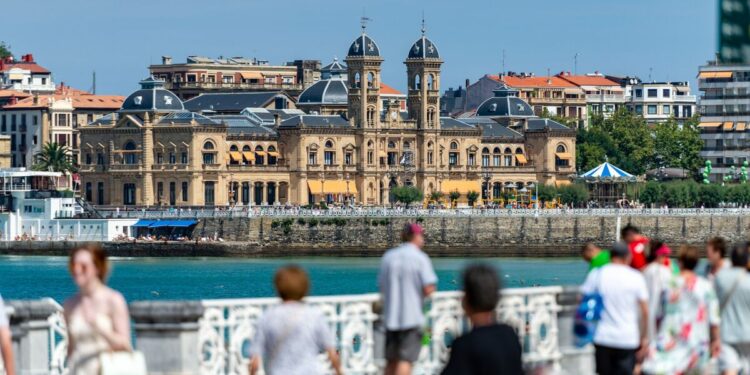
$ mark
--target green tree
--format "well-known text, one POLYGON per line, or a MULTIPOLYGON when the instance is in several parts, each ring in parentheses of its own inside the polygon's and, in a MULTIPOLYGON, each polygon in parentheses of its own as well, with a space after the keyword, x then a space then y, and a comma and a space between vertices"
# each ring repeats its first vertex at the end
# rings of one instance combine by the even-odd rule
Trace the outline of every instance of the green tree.
POLYGON ((430 200, 435 202, 438 203, 441 201, 444 195, 442 192, 438 191, 432 191, 429 196, 430 200))
POLYGON ((0 41, 0 59, 4 59, 7 57, 12 56, 12 54, 10 50, 10 46, 8 45, 4 42, 0 41))
POLYGON ((38 170, 60 172, 66 175, 74 173, 78 170, 72 162, 71 153, 67 146, 60 145, 54 142, 45 144, 40 152, 35 155, 35 163, 31 169, 38 170))
POLYGON ((411 203, 420 201, 423 199, 423 195, 422 191, 417 188, 413 186, 398 186, 391 189, 394 199, 398 202, 404 203, 408 209, 411 203))
POLYGON ((741 205, 745 205, 750 204, 750 184, 736 184, 738 185, 733 185, 727 188, 727 192, 726 201, 737 204, 741 205))
POLYGON ((561 202, 567 204, 571 204, 574 206, 580 206, 588 201, 589 197, 589 193, 586 187, 580 184, 569 185, 560 187, 558 192, 560 196, 561 202))
POLYGON ((480 195, 478 192, 472 190, 472 191, 467 192, 467 198, 469 206, 473 207, 478 199, 479 199, 480 195))
POLYGON ((452 206, 454 206, 456 201, 459 199, 461 194, 456 190, 457 191, 452 191, 449 193, 449 197, 451 205, 452 206))
POLYGON ((649 181, 644 187, 640 194, 639 200, 642 203, 649 206, 658 204, 663 202, 664 186, 663 184, 657 182, 649 181))
POLYGON ((704 206, 708 208, 713 208, 718 207, 719 203, 724 202, 725 189, 723 186, 716 184, 701 184, 698 189, 698 199, 700 203, 704 206))
POLYGON ((654 146, 654 138, 651 130, 642 116, 637 116, 624 108, 620 109, 608 118, 597 116, 592 117, 589 128, 579 130, 577 137, 577 149, 580 154, 577 160, 577 166, 581 171, 595 166, 603 161, 605 154, 609 159, 609 161, 629 172, 635 174, 641 174, 653 166, 654 146))
POLYGON ((540 184, 538 187, 538 195, 539 195, 538 199, 542 202, 549 202, 555 199, 557 195, 557 190, 554 186, 550 185, 540 184))
POLYGON ((699 121, 699 117, 695 116, 687 120, 680 126, 675 119, 671 118, 667 121, 654 127, 654 166, 658 167, 662 166, 683 168, 696 173, 703 163, 699 153, 703 145, 698 127, 699 121))

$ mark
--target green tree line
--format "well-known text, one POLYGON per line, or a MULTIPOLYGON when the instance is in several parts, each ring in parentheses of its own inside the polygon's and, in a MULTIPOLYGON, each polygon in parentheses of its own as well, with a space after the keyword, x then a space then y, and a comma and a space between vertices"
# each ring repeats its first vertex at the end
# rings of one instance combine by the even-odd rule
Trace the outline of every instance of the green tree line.
POLYGON ((692 181, 686 181, 662 183, 653 181, 645 183, 642 188, 638 196, 639 201, 648 206, 658 206, 666 204, 670 207, 691 208, 697 207, 714 208, 720 206, 721 203, 728 203, 740 205, 750 205, 750 184, 744 184, 723 185, 717 184, 702 184, 692 181))

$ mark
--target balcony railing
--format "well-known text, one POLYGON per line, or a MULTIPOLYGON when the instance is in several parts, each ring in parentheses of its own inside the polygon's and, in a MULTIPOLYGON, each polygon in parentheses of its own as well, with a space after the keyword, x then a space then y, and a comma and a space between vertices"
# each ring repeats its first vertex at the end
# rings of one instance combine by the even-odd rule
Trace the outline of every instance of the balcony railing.
POLYGON ((185 89, 214 89, 219 90, 223 89, 230 90, 302 90, 304 85, 293 83, 284 83, 280 84, 272 83, 239 83, 209 82, 166 82, 165 87, 170 90, 185 89))
POLYGON ((109 165, 109 171, 117 172, 120 171, 136 171, 140 169, 142 169, 141 168, 140 164, 113 164, 109 165))

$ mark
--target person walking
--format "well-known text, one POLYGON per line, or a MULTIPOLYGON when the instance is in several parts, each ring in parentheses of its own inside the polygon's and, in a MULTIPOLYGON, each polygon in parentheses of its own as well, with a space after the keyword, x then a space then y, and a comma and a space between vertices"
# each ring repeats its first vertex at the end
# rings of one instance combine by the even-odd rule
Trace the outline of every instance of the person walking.
POLYGON ((500 293, 501 285, 496 271, 487 265, 471 265, 463 273, 463 290, 462 307, 471 324, 472 330, 468 333, 458 338, 453 342, 449 360, 441 375, 468 375, 523 374, 522 361, 522 349, 519 338, 512 327, 497 322, 495 309, 500 299, 500 293))
POLYGON ((403 244, 386 252, 382 259, 378 277, 378 285, 383 303, 384 321, 386 332, 386 342, 385 355, 387 362, 385 375, 411 375, 412 364, 417 361, 422 347, 422 328, 425 322, 423 311, 424 299, 429 296, 436 290, 437 278, 429 258, 421 249, 424 244, 424 229, 418 224, 411 223, 404 226, 401 236, 403 244))
POLYGON ((603 311, 594 336, 596 372, 600 375, 632 375, 637 359, 643 357, 648 346, 646 322, 648 318, 648 291, 642 274, 630 267, 630 251, 626 243, 619 242, 614 244, 610 251, 611 263, 590 271, 580 289, 581 293, 587 295, 598 293, 602 299, 603 311))
POLYGON ((12 344, 12 337, 9 325, 9 321, 5 311, 5 306, 2 298, 0 295, 0 349, 2 360, 0 368, 4 368, 6 375, 15 375, 15 365, 12 344))
POLYGON ((650 344, 649 353, 642 366, 642 371, 646 374, 703 374, 707 372, 710 359, 719 355, 720 348, 719 333, 719 303, 711 283, 696 274, 695 269, 700 259, 699 250, 692 246, 682 246, 678 252, 679 274, 667 287, 659 313, 656 336, 650 344))
POLYGON ((640 229, 632 224, 629 224, 621 229, 621 239, 627 244, 631 254, 630 261, 630 266, 638 270, 641 270, 647 265, 646 252, 649 241, 649 239, 641 234, 640 229))
POLYGON ((594 243, 590 242, 584 245, 581 249, 581 255, 584 261, 589 264, 589 271, 593 269, 599 268, 606 264, 610 263, 610 255, 609 251, 602 249, 594 243))
POLYGON ((341 367, 332 334, 325 316, 318 310, 306 304, 302 301, 309 291, 309 279, 306 273, 301 267, 291 265, 280 268, 274 276, 274 284, 282 303, 266 310, 258 321, 256 332, 250 350, 251 357, 249 371, 251 375, 258 374, 262 363, 266 375, 297 375, 308 374, 312 375, 326 373, 320 367, 318 355, 325 352, 336 375, 341 375, 341 367))
POLYGON ((750 275, 748 275, 748 265, 750 261, 750 243, 744 242, 733 247, 731 253, 731 261, 732 267, 723 269, 717 273, 714 283, 721 310, 721 333, 722 350, 719 360, 720 367, 725 374, 737 374, 740 370, 744 374, 750 373, 750 275))
POLYGON ((663 293, 667 288, 673 274, 669 257, 671 253, 671 249, 663 242, 656 240, 652 240, 649 245, 648 255, 647 257, 648 265, 644 268, 643 273, 648 290, 649 298, 648 309, 649 307, 648 332, 648 337, 651 342, 655 338, 657 314, 663 297, 663 293))
POLYGON ((76 248, 71 251, 69 259, 69 272, 80 291, 64 302, 64 314, 68 336, 68 357, 69 375, 98 375, 101 371, 100 355, 107 352, 132 350, 130 327, 130 319, 125 299, 120 293, 106 286, 105 282, 108 274, 109 266, 106 253, 98 244, 88 244, 76 248))
POLYGON ((727 248, 728 246, 725 239, 721 237, 713 237, 707 241, 705 249, 707 261, 705 275, 708 280, 713 282, 716 276, 721 270, 732 267, 732 262, 728 259, 726 259, 727 255, 727 248))

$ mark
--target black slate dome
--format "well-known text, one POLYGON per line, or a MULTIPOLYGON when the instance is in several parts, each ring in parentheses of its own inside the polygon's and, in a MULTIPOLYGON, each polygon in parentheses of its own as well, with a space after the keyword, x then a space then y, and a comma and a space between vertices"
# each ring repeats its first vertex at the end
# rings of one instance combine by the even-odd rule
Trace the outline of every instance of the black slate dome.
POLYGON ((303 91, 298 98, 298 104, 340 104, 345 105, 348 103, 347 98, 348 91, 346 81, 339 79, 329 79, 325 80, 320 80, 303 91))
POLYGON ((436 59, 440 58, 438 50, 435 44, 429 39, 424 35, 414 43, 409 51, 407 59, 430 59, 428 58, 436 59))
POLYGON ((532 107, 527 102, 517 97, 518 91, 502 83, 499 87, 493 90, 495 96, 484 101, 477 109, 476 116, 481 117, 535 117, 532 107))
POLYGON ((347 68, 343 63, 342 65, 336 57, 333 62, 321 68, 321 79, 328 79, 334 77, 338 77, 343 76, 347 74, 347 68))
POLYGON ((164 81, 155 79, 152 77, 140 81, 141 89, 136 91, 127 97, 123 103, 120 111, 146 112, 151 111, 162 112, 183 111, 184 107, 180 98, 170 91, 164 88, 164 81))
POLYGON ((373 57, 380 57, 379 49, 376 43, 367 35, 363 33, 363 34, 353 41, 350 47, 348 52, 348 56, 353 57, 362 57, 366 56, 373 57))

